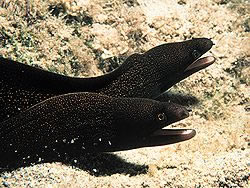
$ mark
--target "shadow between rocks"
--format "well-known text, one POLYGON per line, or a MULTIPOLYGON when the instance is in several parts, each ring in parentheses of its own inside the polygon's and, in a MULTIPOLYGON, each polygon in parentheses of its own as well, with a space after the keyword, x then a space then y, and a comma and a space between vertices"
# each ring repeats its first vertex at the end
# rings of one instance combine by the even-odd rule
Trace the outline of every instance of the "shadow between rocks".
POLYGON ((88 171, 91 175, 98 176, 109 176, 115 174, 123 174, 131 176, 134 176, 147 173, 148 167, 147 165, 142 165, 131 163, 130 163, 126 161, 120 157, 112 153, 94 153, 96 154, 90 153, 92 154, 85 154, 82 156, 78 158, 71 159, 63 162, 65 164, 76 167, 83 170, 88 171))
POLYGON ((72 156, 67 155, 60 159, 49 156, 45 157, 42 162, 34 162, 29 161, 24 164, 20 164, 20 163, 13 164, 7 168, 0 167, 0 175, 5 172, 10 172, 16 170, 20 168, 27 167, 38 164, 45 163, 50 162, 48 163, 55 162, 61 162, 66 165, 81 169, 82 170, 86 171, 90 174, 97 177, 100 176, 109 176, 115 174, 123 174, 131 176, 134 176, 147 173, 148 167, 147 165, 140 165, 132 163, 130 163, 126 161, 120 157, 112 153, 90 153, 86 154, 82 154, 78 157, 72 156))
POLYGON ((187 94, 171 92, 166 92, 160 95, 160 96, 156 98, 157 101, 164 102, 170 101, 184 106, 190 106, 199 104, 200 101, 194 96, 187 94))

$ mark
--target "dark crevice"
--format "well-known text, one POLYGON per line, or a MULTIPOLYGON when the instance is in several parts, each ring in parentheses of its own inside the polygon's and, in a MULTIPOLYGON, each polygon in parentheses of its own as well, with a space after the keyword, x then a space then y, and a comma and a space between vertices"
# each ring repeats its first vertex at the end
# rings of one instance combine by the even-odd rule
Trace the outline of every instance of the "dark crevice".
POLYGON ((87 14, 85 13, 81 14, 77 16, 72 15, 68 14, 66 10, 62 4, 57 4, 59 5, 53 5, 49 6, 49 9, 48 9, 51 15, 57 17, 62 16, 63 18, 66 22, 66 24, 70 25, 73 24, 88 25, 92 25, 93 23, 93 18, 87 14))

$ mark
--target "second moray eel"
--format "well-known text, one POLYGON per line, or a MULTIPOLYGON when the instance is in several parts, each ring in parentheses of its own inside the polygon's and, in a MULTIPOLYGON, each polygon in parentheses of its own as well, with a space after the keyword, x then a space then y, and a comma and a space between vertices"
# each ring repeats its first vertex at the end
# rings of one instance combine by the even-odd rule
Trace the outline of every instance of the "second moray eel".
POLYGON ((128 57, 124 63, 118 68, 112 72, 103 76, 88 78, 75 78, 64 76, 39 69, 9 60, 0 57, 0 122, 5 120, 44 100, 57 95, 76 92, 94 92, 116 97, 138 97, 154 99, 176 83, 196 72, 212 64, 216 59, 211 56, 198 59, 213 46, 212 40, 205 38, 196 38, 183 42, 169 43, 158 46, 142 54, 134 54, 128 57))
POLYGON ((63 158, 69 154, 77 156, 87 152, 101 152, 125 150, 143 147, 164 145, 174 143, 178 140, 181 141, 192 138, 196 133, 191 130, 168 130, 162 128, 170 124, 181 120, 188 117, 188 111, 182 106, 169 102, 164 103, 149 99, 135 98, 120 98, 107 96, 95 93, 80 92, 61 95, 52 97, 37 104, 15 116, 5 121, 0 123, 0 167, 8 167, 23 163, 51 161, 63 158))

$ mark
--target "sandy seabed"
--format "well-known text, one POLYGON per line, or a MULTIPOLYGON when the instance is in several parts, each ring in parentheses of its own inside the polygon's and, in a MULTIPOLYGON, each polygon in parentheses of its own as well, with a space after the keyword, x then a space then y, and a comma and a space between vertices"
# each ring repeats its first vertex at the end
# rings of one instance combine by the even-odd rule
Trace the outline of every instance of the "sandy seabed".
POLYGON ((125 0, 121 1, 107 0, 28 0, 0 0, 0 54, 5 57, 65 75, 84 77, 101 75, 112 70, 120 65, 126 57, 135 52, 143 52, 157 45, 168 42, 175 42, 197 37, 211 37, 215 45, 209 53, 217 58, 215 64, 204 70, 195 74, 173 87, 161 100, 172 95, 176 95, 173 99, 181 103, 189 96, 199 102, 187 102, 192 109, 191 117, 170 126, 177 128, 194 128, 198 134, 191 140, 173 145, 150 148, 144 148, 121 152, 101 154, 89 154, 70 161, 66 164, 59 163, 47 163, 21 168, 7 172, 2 172, 0 176, 0 187, 169 187, 249 187, 249 176, 250 106, 249 99, 250 91, 249 87, 250 69, 250 41, 249 37, 250 25, 250 6, 249 1, 231 0, 202 0, 198 1, 184 0, 125 0))

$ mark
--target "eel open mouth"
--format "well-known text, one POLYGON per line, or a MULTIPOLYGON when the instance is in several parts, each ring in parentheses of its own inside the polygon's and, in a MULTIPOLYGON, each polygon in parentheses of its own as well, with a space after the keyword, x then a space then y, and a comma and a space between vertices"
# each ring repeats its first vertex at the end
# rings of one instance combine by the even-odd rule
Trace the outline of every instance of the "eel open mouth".
MULTIPOLYGON (((196 135, 196 131, 192 129, 170 129, 160 128, 149 135, 145 137, 142 138, 142 143, 146 145, 142 146, 145 147, 158 146, 172 144, 188 140, 192 138, 196 135)), ((173 113, 174 119, 171 121, 170 125, 172 123, 178 122, 184 119, 189 117, 189 113, 187 109, 182 106, 179 105, 174 111, 174 115, 173 113)))
POLYGON ((144 142, 146 146, 146 147, 157 146, 167 145, 176 143, 188 140, 192 138, 196 135, 196 131, 192 129, 161 129, 156 131, 150 136, 144 138, 144 142))
POLYGON ((196 135, 196 131, 192 129, 159 129, 152 134, 148 136, 141 138, 135 139, 128 141, 128 140, 124 143, 120 143, 117 145, 113 145, 105 148, 104 151, 106 152, 110 152, 127 150, 140 148, 147 147, 162 146, 166 145, 173 144, 191 139, 192 138, 196 135))
POLYGON ((207 67, 215 62, 215 57, 211 56, 207 56, 207 57, 200 58, 195 61, 184 70, 184 73, 189 74, 191 74, 207 67))

